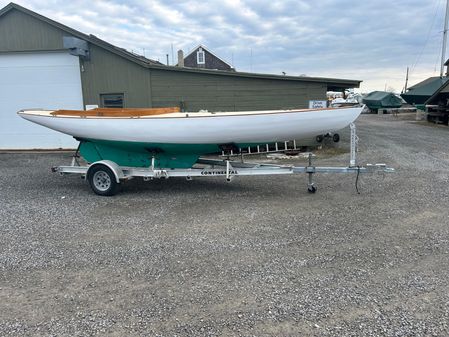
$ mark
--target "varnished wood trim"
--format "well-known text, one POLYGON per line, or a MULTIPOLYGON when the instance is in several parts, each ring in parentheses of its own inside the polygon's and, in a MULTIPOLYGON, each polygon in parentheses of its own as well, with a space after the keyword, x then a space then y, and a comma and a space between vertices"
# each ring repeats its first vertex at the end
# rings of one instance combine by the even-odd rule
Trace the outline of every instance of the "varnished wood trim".
POLYGON ((83 110, 59 110, 51 112, 51 115, 58 116, 93 117, 138 117, 155 115, 159 115, 171 113, 175 113, 180 112, 180 107, 168 107, 166 108, 129 108, 125 109, 115 108, 98 108, 85 111, 83 110))

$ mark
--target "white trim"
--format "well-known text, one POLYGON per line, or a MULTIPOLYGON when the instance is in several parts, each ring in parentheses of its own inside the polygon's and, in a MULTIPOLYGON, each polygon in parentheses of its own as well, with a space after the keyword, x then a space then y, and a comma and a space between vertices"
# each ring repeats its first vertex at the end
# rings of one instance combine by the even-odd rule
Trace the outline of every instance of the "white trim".
POLYGON ((197 55, 197 64, 205 64, 205 51, 200 47, 198 51, 197 52, 196 57, 197 55), (200 60, 200 56, 202 55, 202 60, 200 60))

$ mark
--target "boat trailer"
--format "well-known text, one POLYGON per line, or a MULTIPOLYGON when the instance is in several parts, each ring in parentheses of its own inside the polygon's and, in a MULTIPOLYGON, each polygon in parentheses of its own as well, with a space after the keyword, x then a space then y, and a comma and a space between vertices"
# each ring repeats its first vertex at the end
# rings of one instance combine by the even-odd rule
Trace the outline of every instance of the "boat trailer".
POLYGON ((198 177, 212 177, 223 176, 229 183, 235 176, 278 175, 284 175, 302 173, 306 173, 308 177, 307 191, 313 194, 318 190, 313 180, 314 173, 357 173, 356 185, 360 173, 384 172, 394 172, 394 168, 389 168, 384 164, 379 164, 360 166, 356 164, 356 156, 358 139, 355 125, 351 122, 350 127, 351 134, 350 143, 350 161, 348 167, 321 167, 313 165, 311 152, 309 153, 307 166, 280 165, 260 163, 246 163, 242 161, 231 160, 228 158, 223 160, 202 158, 198 160, 194 167, 185 169, 172 168, 156 168, 154 155, 152 158, 150 167, 123 167, 110 160, 102 160, 86 165, 80 165, 78 161, 78 154, 74 155, 70 166, 62 166, 52 167, 52 172, 56 172, 62 175, 69 174, 79 174, 87 180, 95 193, 104 196, 112 196, 118 192, 121 182, 137 177, 143 178, 144 182, 154 179, 167 179, 171 177, 184 177, 188 180, 198 177))

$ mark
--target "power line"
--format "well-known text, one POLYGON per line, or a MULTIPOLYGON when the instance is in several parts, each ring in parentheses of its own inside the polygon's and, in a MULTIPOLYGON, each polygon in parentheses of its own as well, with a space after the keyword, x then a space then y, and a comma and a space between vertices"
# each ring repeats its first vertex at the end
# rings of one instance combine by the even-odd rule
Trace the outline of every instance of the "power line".
POLYGON ((424 44, 421 50, 415 59, 415 61, 412 65, 410 71, 410 75, 412 74, 420 60, 423 53, 429 41, 430 35, 434 25, 436 17, 439 12, 439 10, 438 10, 440 6, 441 0, 436 0, 435 2, 436 4, 433 17, 432 22, 427 33, 427 36, 424 44))

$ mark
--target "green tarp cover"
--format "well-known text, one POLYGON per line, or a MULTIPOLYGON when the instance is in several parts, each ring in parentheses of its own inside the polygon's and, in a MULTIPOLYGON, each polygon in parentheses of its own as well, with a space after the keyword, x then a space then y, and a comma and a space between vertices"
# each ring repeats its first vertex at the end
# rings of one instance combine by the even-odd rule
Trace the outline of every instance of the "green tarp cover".
POLYGON ((402 106, 402 100, 394 94, 390 92, 379 91, 375 91, 370 93, 363 98, 363 103, 367 105, 369 109, 390 108, 398 108, 402 106))
POLYGON ((423 104, 443 85, 448 81, 448 77, 431 77, 409 88, 406 93, 401 94, 401 96, 407 103, 412 104, 423 104))

